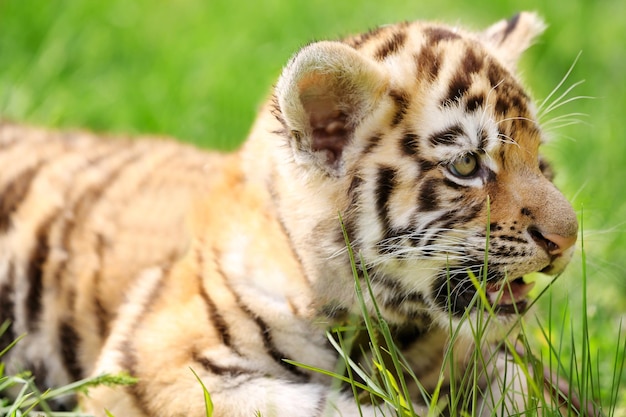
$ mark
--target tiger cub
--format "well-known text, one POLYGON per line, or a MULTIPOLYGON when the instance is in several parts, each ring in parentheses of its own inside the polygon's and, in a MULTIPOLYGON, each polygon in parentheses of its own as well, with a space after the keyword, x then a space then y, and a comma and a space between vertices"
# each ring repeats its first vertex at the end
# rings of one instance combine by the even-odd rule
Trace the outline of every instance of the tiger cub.
MULTIPOLYGON (((12 322, 1 341, 2 348, 19 335, 28 334, 6 355, 7 371, 32 370, 42 390, 92 375, 126 372, 139 379, 133 386, 94 388, 80 402, 82 409, 102 417, 106 410, 117 416, 202 416, 205 411, 204 396, 192 369, 210 392, 216 416, 375 416, 391 405, 357 404, 349 390, 334 392, 331 378, 283 359, 333 371, 339 358, 325 332, 360 310, 343 230, 359 258, 355 264, 362 285, 366 271, 374 294, 365 293, 365 305, 374 315, 373 298, 396 339, 397 348, 427 393, 439 388, 441 397, 466 376, 476 349, 487 353, 472 409, 479 415, 508 415, 525 410, 526 373, 495 346, 526 309, 529 287, 521 277, 531 272, 560 273, 571 258, 577 235, 577 218, 570 204, 542 172, 538 149, 543 137, 532 102, 515 75, 516 60, 545 26, 534 13, 523 13, 476 33, 432 23, 418 22, 390 25, 343 40, 312 43, 300 50, 284 68, 271 99, 263 108, 244 146, 234 154, 208 153, 173 141, 150 138, 105 140, 88 133, 55 132, 3 122, 0 129, 0 319, 12 322), (476 307, 476 288, 469 275, 486 276, 484 290, 495 317, 476 307), (482 318, 489 322, 481 344, 476 346, 473 326, 482 318), (443 359, 453 343, 452 367, 443 359), (488 273, 483 271, 488 244, 488 273)), ((406 380, 415 411, 424 416, 429 405, 414 380, 406 380)), ((463 401, 447 405, 447 413, 453 414, 463 401)), ((71 408, 72 400, 61 400, 55 407, 71 408)), ((367 357, 354 359, 366 367, 367 357)))

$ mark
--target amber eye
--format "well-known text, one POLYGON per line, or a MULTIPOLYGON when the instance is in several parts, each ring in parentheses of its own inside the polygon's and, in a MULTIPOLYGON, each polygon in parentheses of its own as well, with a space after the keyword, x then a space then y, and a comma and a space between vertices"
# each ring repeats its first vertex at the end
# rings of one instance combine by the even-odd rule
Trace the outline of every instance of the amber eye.
POLYGON ((462 178, 466 178, 471 176, 475 174, 479 167, 478 159, 476 155, 472 153, 469 153, 462 156, 455 160, 449 165, 449 169, 451 173, 458 177, 462 178))

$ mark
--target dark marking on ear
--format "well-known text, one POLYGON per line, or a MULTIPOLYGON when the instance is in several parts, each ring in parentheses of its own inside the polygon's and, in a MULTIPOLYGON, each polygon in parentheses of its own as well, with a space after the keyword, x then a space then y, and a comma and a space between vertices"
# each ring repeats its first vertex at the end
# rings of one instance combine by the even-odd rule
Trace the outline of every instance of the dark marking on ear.
POLYGON ((500 42, 502 44, 510 34, 514 31, 518 24, 520 19, 520 13, 518 13, 512 17, 507 21, 507 25, 505 29, 505 31, 500 42))
POLYGON ((418 79, 424 78, 432 82, 436 81, 438 77, 441 66, 441 58, 439 53, 434 48, 430 47, 424 46, 415 57, 418 79))
POLYGON ((441 146, 449 146, 458 145, 457 143, 458 137, 464 135, 465 133, 462 126, 459 124, 450 127, 442 131, 435 133, 428 138, 429 142, 432 147, 441 146))
POLYGON ((423 182, 423 184, 421 185, 418 197, 418 201, 419 207, 421 212, 429 212, 437 210, 440 206, 440 202, 439 197, 437 191, 439 189, 439 185, 440 181, 434 178, 430 178, 423 182))
POLYGON ((409 106, 409 96, 405 92, 397 90, 392 90, 388 93, 394 102, 396 107, 396 111, 392 120, 392 127, 397 126, 403 119, 406 114, 407 110, 409 106))
POLYGON ((313 129, 312 140, 312 150, 326 152, 328 164, 334 165, 341 157, 344 148, 350 139, 350 131, 347 125, 347 116, 342 112, 337 111, 326 114, 323 118, 315 118, 312 112, 310 123, 313 129))
POLYGON ((423 30, 426 36, 429 43, 435 43, 433 44, 439 43, 443 41, 451 41, 455 40, 460 39, 460 35, 450 30, 439 27, 430 27, 423 30))
POLYGON ((410 157, 414 157, 419 151, 419 140, 417 134, 408 132, 404 135, 400 141, 400 145, 402 153, 410 157))
POLYGON ((383 43, 375 53, 375 58, 380 61, 384 60, 387 57, 396 53, 401 49, 404 44, 406 40, 406 33, 403 31, 399 31, 392 34, 390 38, 383 43))

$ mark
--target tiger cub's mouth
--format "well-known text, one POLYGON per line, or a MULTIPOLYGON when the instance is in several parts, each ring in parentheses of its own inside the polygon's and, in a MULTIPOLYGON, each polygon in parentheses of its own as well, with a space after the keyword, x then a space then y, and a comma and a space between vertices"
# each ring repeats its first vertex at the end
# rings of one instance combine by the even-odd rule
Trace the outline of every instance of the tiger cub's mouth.
POLYGON ((528 307, 528 295, 534 286, 536 282, 525 283, 523 276, 512 280, 504 280, 497 283, 490 283, 486 285, 485 292, 487 297, 495 312, 501 314, 520 314, 526 311, 528 307))

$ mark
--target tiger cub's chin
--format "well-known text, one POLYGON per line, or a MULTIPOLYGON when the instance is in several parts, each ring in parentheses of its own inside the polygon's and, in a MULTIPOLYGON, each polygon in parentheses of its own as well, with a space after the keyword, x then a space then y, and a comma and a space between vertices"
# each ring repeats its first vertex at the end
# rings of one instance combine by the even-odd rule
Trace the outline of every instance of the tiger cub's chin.
MULTIPOLYGON (((552 184, 538 153, 543 136, 532 100, 515 75, 518 58, 545 26, 534 13, 521 13, 477 33, 428 22, 399 23, 337 41, 314 42, 304 47, 288 62, 242 149, 229 155, 206 152, 172 141, 149 138, 107 140, 85 132, 57 132, 5 123, 0 124, 0 321, 12 322, 0 339, 0 351, 21 334, 27 334, 4 358, 7 372, 34 370, 40 390, 94 375, 125 372, 138 379, 128 387, 95 387, 80 401, 83 408, 94 415, 143 416, 205 415, 206 405, 199 379, 211 395, 214 417, 285 416, 374 416, 392 405, 357 404, 348 391, 332 392, 333 380, 311 368, 334 371, 340 355, 329 345, 327 330, 361 308, 355 289, 355 277, 364 287, 368 275, 373 293, 364 291, 365 308, 386 318, 396 345, 415 378, 407 377, 407 389, 418 415, 432 414, 425 399, 434 393, 466 396, 447 405, 486 416, 523 414, 527 402, 526 371, 506 358, 495 342, 525 311, 531 286, 521 278, 533 272, 559 273, 573 252, 578 226, 572 206, 552 184), (490 354, 477 365, 467 361, 478 348, 490 354), (346 248, 346 236, 357 258, 354 266, 346 248), (449 329, 450 324, 462 326, 458 335, 449 329)), ((373 369, 367 341, 349 351, 354 363, 373 369)), ((73 400, 64 398, 60 407, 71 407, 73 400)), ((545 395, 556 397, 549 385, 545 395)))

